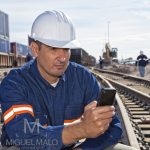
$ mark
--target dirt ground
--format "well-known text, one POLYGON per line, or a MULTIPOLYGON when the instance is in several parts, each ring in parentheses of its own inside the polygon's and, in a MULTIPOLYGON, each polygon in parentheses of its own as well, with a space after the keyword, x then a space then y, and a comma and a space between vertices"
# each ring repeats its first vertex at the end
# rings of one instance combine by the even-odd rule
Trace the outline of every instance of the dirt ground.
MULTIPOLYGON (((138 70, 138 67, 137 67, 133 65, 117 65, 115 64, 111 67, 105 67, 107 68, 103 67, 106 69, 106 68, 113 71, 117 72, 124 73, 136 76, 140 77, 138 70)), ((143 78, 150 80, 150 64, 148 64, 145 69, 145 77, 143 78)))
MULTIPOLYGON (((143 78, 150 80, 150 64, 146 66, 145 71, 145 77, 143 78)), ((136 70, 131 73, 135 75, 138 76, 139 76, 138 68, 136 66, 136 70)))

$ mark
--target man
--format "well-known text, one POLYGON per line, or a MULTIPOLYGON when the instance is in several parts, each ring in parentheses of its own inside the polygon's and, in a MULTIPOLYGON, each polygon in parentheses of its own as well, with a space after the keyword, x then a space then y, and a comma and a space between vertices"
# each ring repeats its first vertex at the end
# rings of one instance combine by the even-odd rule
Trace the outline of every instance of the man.
POLYGON ((50 150, 71 149, 79 140, 87 139, 75 149, 93 150, 102 150, 116 143, 120 139, 122 132, 120 125, 120 123, 115 114, 115 108, 112 106, 96 107, 96 100, 101 90, 101 87, 93 75, 85 68, 75 63, 69 62, 70 54, 70 48, 75 48, 80 47, 75 36, 75 30, 69 17, 62 12, 58 11, 47 11, 37 17, 33 24, 30 37, 32 41, 30 45, 32 50, 33 55, 36 59, 31 61, 19 69, 12 70, 2 82, 0 89, 0 97, 4 121, 2 137, 2 144, 5 149, 12 149, 12 145, 14 149, 29 150, 34 149, 45 150, 50 150))
POLYGON ((103 67, 103 60, 101 56, 99 57, 99 61, 100 69, 104 68, 103 67))
POLYGON ((145 68, 148 63, 148 59, 146 55, 144 55, 143 51, 140 51, 140 54, 137 58, 136 64, 138 67, 140 76, 143 77, 145 76, 145 68))

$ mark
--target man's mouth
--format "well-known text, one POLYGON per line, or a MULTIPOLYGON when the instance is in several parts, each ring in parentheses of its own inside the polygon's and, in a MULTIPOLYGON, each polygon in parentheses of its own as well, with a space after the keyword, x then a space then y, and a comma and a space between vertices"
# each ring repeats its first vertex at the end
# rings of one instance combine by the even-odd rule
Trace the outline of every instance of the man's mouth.
POLYGON ((59 69, 63 69, 64 67, 64 65, 55 65, 55 67, 59 69))

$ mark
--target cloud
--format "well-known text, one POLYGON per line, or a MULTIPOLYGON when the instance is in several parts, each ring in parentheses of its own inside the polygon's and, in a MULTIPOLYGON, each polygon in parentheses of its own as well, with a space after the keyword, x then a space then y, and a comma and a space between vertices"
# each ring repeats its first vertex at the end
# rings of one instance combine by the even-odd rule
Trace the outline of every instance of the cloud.
POLYGON ((24 44, 27 44, 27 35, 30 34, 31 26, 33 22, 37 15, 46 10, 56 9, 61 10, 67 13, 71 17, 76 28, 78 38, 81 42, 85 49, 92 55, 98 58, 99 54, 103 48, 108 38, 108 21, 110 21, 110 25, 109 27, 110 31, 109 35, 111 47, 118 47, 119 51, 118 50, 119 56, 122 52, 125 58, 128 55, 132 55, 135 57, 138 49, 149 49, 150 46, 149 41, 150 37, 149 36, 150 26, 149 28, 150 20, 150 0, 104 0, 106 1, 98 0, 54 0, 42 0, 44 1, 36 0, 25 1, 23 0, 12 0, 14 1, 6 0, 0 0, 0 9, 5 12, 9 14, 10 25, 10 37, 11 41, 17 41, 24 44))

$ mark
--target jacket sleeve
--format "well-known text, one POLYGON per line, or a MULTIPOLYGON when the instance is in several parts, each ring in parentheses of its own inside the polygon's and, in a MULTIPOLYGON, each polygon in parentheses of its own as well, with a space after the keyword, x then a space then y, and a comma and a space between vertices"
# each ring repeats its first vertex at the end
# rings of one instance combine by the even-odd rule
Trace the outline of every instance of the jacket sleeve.
POLYGON ((14 145, 18 146, 22 150, 32 149, 47 150, 60 150, 63 145, 62 140, 62 131, 64 126, 63 125, 57 126, 49 126, 45 127, 40 124, 38 120, 38 119, 35 118, 32 106, 27 100, 26 102, 26 95, 25 97, 26 92, 25 89, 21 83, 21 79, 19 82, 19 79, 14 71, 12 71, 2 82, 0 86, 0 101, 2 109, 4 121, 3 131, 2 138, 2 145, 5 146, 9 146, 14 145))
MULTIPOLYGON (((84 150, 104 150, 105 148, 110 146, 116 143, 121 138, 122 132, 120 121, 119 121, 117 116, 114 116, 109 128, 108 129, 104 134, 96 138, 86 139, 79 147, 83 149, 84 150)), ((86 105, 95 99, 96 100, 98 96, 100 91, 101 91, 101 85, 99 84, 98 83, 94 76, 90 75, 91 76, 86 79, 84 75, 86 81, 83 82, 88 83, 86 88, 85 97, 86 105)))
POLYGON ((108 147, 118 142, 118 141, 121 137, 122 133, 122 130, 120 126, 120 123, 117 117, 115 115, 114 117, 110 125, 110 126, 106 132, 102 135, 96 138, 86 139, 79 147, 83 149, 84 150, 103 150, 108 147))
POLYGON ((149 62, 149 61, 146 55, 145 54, 146 66, 149 62))

